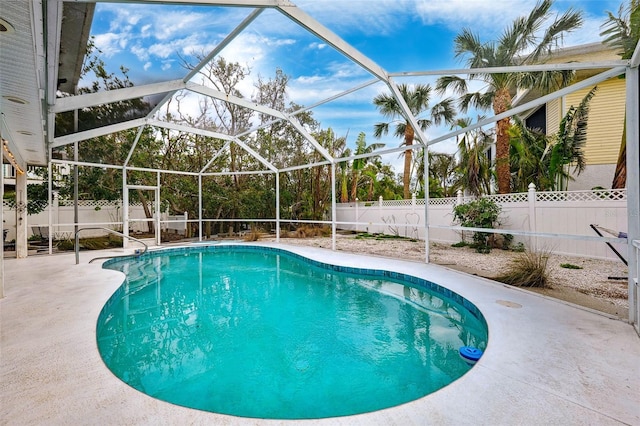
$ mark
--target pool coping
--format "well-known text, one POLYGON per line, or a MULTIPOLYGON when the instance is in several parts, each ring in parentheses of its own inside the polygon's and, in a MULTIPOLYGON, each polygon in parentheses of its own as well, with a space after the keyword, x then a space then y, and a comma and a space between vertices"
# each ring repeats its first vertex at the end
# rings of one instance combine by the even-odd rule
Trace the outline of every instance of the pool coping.
POLYGON ((283 249, 314 260, 335 265, 387 270, 405 273, 443 285, 467 299, 483 313, 489 328, 489 342, 485 354, 472 370, 450 385, 420 399, 388 409, 354 416, 303 421, 277 421, 241 418, 204 412, 177 406, 151 398, 129 387, 113 376, 100 359, 95 340, 95 324, 102 306, 122 282, 122 274, 86 262, 96 253, 82 253, 80 265, 73 265, 72 255, 5 260, 5 298, 0 300, 0 383, 0 423, 95 423, 288 424, 310 423, 319 424, 492 424, 507 423, 640 424, 640 410, 635 399, 640 392, 640 339, 629 324, 591 311, 436 265, 313 248, 270 243, 242 244, 283 249))

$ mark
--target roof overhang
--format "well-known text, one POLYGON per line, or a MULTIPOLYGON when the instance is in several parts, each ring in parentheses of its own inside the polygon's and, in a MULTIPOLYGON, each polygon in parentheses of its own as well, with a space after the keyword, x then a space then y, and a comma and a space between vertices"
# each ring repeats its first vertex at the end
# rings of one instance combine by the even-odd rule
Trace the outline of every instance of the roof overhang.
POLYGON ((3 151, 7 160, 12 157, 23 170, 27 164, 44 166, 47 162, 48 152, 47 146, 46 109, 47 99, 54 95, 58 88, 71 92, 78 83, 89 34, 95 4, 50 1, 46 11, 42 0, 4 1, 0 13, 1 30, 0 35, 0 134, 8 150, 3 151), (46 59, 54 53, 56 59, 46 59), (47 28, 56 30, 47 32, 47 28))

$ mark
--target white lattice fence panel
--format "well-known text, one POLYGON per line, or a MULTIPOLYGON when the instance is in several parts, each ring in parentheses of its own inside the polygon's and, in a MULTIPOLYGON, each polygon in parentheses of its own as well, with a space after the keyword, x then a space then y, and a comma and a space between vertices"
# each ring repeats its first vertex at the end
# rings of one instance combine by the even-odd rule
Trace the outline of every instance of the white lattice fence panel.
MULTIPOLYGON (((114 201, 106 200, 78 200, 78 206, 83 207, 116 207, 121 206, 121 200, 112 200, 114 201)), ((63 207, 74 206, 74 200, 58 200, 58 206, 63 207)), ((136 207, 141 207, 143 203, 137 202, 132 202, 129 206, 136 207)))
POLYGON ((382 206, 409 206, 413 203, 412 202, 411 200, 385 200, 382 202, 382 206))
POLYGON ((488 198, 499 204, 513 203, 526 202, 528 201, 528 193, 514 193, 512 194, 498 194, 485 197, 488 198))
MULTIPOLYGON (((430 198, 429 201, 429 205, 432 206, 452 206, 457 204, 457 198, 430 198)), ((422 204, 424 204, 424 199, 423 202, 422 204)))
POLYGON ((625 189, 621 189, 617 190, 600 190, 578 191, 572 191, 536 192, 536 201, 559 202, 571 202, 594 201, 623 201, 627 199, 627 193, 625 189))

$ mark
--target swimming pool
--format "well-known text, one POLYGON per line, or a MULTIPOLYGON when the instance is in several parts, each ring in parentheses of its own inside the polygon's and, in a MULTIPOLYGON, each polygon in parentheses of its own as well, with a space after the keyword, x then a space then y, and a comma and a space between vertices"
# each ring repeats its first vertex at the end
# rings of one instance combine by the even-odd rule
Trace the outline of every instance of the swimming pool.
POLYGON ((248 417, 291 419, 334 417, 378 410, 413 400, 435 391, 466 373, 471 368, 457 355, 460 346, 487 347, 487 325, 477 308, 457 294, 425 280, 394 272, 358 269, 321 264, 280 249, 238 245, 173 249, 156 252, 138 259, 113 260, 105 263, 105 267, 124 271, 128 278, 105 305, 97 325, 98 347, 105 362, 115 375, 133 387, 156 398, 197 409, 248 417))

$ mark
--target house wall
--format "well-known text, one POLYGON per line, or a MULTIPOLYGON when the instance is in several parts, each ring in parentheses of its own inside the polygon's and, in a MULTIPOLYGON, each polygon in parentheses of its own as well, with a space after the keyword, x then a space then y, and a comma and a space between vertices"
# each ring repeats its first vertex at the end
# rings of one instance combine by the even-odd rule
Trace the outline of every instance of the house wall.
POLYGON ((568 182, 568 191, 589 190, 595 187, 610 188, 614 174, 616 165, 614 164, 593 164, 587 166, 583 172, 579 175, 574 177, 575 180, 568 182))
MULTIPOLYGON (((598 90, 590 103, 587 141, 584 151, 587 167, 585 171, 578 176, 574 175, 575 180, 569 183, 568 190, 575 190, 589 189, 598 186, 610 188, 612 181, 621 141, 624 126, 626 93, 625 80, 616 77, 605 81, 598 84, 598 90)), ((601 43, 593 43, 584 45, 560 49, 551 56, 543 59, 543 63, 590 62, 616 60, 620 59, 615 50, 601 43)), ((547 110, 547 134, 552 135, 558 132, 560 122, 571 105, 577 106, 593 86, 572 93, 560 99, 554 100, 546 104, 547 110)), ((581 81, 605 70, 600 69, 576 70, 575 81, 581 81)), ((531 100, 541 94, 532 92, 521 101, 531 100)))
POLYGON ((553 134, 557 133, 561 119, 562 115, 562 99, 555 99, 547 104, 547 134, 553 134))
MULTIPOLYGON (((616 164, 624 126, 626 94, 625 79, 613 78, 598 84, 598 88, 590 103, 587 137, 587 143, 584 150, 587 165, 600 164, 616 164)), ((565 101, 565 112, 573 105, 577 107, 583 98, 593 87, 590 87, 567 95, 565 101)))

